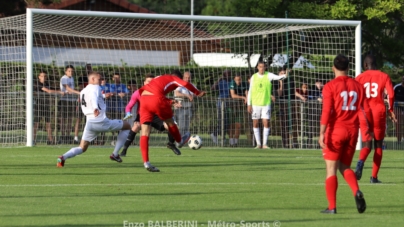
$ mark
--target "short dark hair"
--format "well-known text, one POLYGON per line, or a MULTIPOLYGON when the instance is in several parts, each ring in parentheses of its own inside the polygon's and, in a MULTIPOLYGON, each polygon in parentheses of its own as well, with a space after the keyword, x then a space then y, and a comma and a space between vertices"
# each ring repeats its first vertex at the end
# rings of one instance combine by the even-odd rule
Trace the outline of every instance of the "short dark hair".
POLYGON ((65 71, 66 70, 70 68, 74 70, 74 69, 73 65, 68 65, 65 67, 65 71))
POLYGON ((364 63, 371 67, 371 69, 376 69, 377 65, 376 57, 372 54, 369 54, 365 56, 364 63))
POLYGON ((349 68, 349 60, 346 56, 342 54, 339 54, 335 57, 334 62, 334 66, 337 70, 342 71, 347 71, 349 68))
POLYGON ((148 78, 155 78, 155 76, 153 74, 149 73, 145 75, 145 80, 148 78))
POLYGON ((47 71, 43 70, 40 70, 40 71, 38 75, 42 73, 47 74, 47 71))
POLYGON ((266 65, 267 64, 263 61, 259 61, 257 62, 257 66, 260 64, 264 64, 265 67, 266 65))
POLYGON ((116 75, 120 76, 120 73, 118 72, 114 72, 112 76, 116 75))
POLYGON ((178 70, 173 70, 171 73, 171 75, 174 75, 182 79, 183 77, 182 73, 178 70))

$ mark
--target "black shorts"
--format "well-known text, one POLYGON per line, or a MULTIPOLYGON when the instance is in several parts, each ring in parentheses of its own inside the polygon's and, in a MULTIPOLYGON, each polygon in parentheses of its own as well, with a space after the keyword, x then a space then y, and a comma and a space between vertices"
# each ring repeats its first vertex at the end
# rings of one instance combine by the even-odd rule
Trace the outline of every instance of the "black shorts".
POLYGON ((51 113, 51 109, 49 105, 42 105, 36 104, 34 110, 34 122, 40 122, 42 118, 47 123, 51 122, 50 121, 51 113))
MULTIPOLYGON (((163 121, 156 115, 155 114, 151 123, 150 121, 150 125, 157 130, 161 132, 165 130, 164 125, 164 121, 163 121)), ((137 114, 137 118, 136 116, 135 122, 140 122, 140 114, 137 114)))
POLYGON ((59 116, 66 118, 76 118, 81 111, 77 101, 72 101, 60 100, 58 103, 58 112, 59 116))

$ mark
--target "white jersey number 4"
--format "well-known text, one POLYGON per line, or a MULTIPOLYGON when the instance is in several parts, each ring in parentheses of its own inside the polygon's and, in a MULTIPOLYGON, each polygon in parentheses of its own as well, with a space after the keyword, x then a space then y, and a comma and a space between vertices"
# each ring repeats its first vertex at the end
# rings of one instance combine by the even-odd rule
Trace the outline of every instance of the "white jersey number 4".
POLYGON ((346 91, 344 91, 340 93, 340 95, 343 99, 343 103, 342 108, 343 111, 356 110, 356 108, 355 104, 357 100, 357 93, 354 91, 350 91, 349 93, 346 91), (350 98, 351 96, 352 98, 352 99, 348 106, 348 94, 350 98))

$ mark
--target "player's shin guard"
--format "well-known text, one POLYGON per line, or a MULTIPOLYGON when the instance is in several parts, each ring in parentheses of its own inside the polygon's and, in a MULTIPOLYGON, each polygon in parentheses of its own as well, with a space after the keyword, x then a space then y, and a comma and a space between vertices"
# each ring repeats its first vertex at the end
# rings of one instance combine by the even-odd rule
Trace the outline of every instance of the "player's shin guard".
POLYGON ((257 145, 261 145, 261 144, 260 129, 258 128, 253 128, 254 134, 256 141, 257 145))
POLYGON ((131 145, 134 140, 137 133, 131 130, 130 131, 127 137, 124 145, 124 149, 126 149, 131 145))
POLYGON ((74 157, 83 153, 83 151, 81 147, 74 147, 76 148, 72 148, 63 155, 63 158, 66 159, 74 157))
POLYGON ((264 126, 263 135, 263 145, 267 145, 268 135, 269 137, 270 132, 270 128, 265 128, 264 126))
POLYGON ((119 154, 118 154, 120 149, 121 149, 125 142, 128 136, 129 130, 124 130, 120 131, 120 132, 117 137, 117 140, 113 153, 116 158, 119 154))
POLYGON ((373 159, 373 163, 372 176, 373 178, 377 178, 379 170, 381 165, 383 153, 382 148, 375 148, 375 151, 373 159))
POLYGON ((179 132, 178 127, 175 125, 170 126, 168 128, 169 132, 175 140, 176 142, 180 143, 181 141, 181 136, 179 132))
POLYGON ((167 133, 169 142, 173 144, 175 141, 174 137, 172 136, 170 132, 167 133))
POLYGON ((371 151, 371 149, 367 147, 363 147, 360 152, 359 156, 359 160, 363 161, 364 162, 365 162, 367 158, 371 151))
POLYGON ((334 175, 335 176, 328 177, 325 182, 325 187, 327 199, 329 204, 328 209, 330 209, 331 210, 336 208, 336 197, 338 185, 338 181, 336 176, 334 175))
POLYGON ((358 183, 354 171, 350 169, 346 169, 342 174, 345 180, 350 187, 354 196, 356 195, 356 193, 359 189, 358 183))
POLYGON ((143 160, 144 163, 148 162, 149 160, 148 152, 149 148, 149 143, 148 145, 149 139, 149 137, 147 136, 141 136, 140 139, 140 147, 141 153, 143 160))

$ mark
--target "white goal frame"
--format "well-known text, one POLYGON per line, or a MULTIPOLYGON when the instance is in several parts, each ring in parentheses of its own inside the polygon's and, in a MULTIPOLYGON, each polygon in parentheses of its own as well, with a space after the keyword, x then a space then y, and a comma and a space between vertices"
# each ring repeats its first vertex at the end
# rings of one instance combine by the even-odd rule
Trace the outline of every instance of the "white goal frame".
MULTIPOLYGON (((60 10, 38 9, 27 8, 26 15, 26 71, 27 75, 26 82, 26 131, 27 141, 26 146, 30 147, 33 146, 33 74, 33 33, 34 35, 33 27, 34 23, 33 18, 34 14, 68 16, 96 17, 119 18, 142 19, 167 20, 198 21, 234 22, 245 23, 256 23, 289 24, 333 25, 350 26, 355 27, 355 76, 358 76, 361 72, 361 21, 337 20, 324 20, 302 19, 289 19, 267 18, 228 17, 214 16, 175 15, 163 14, 126 13, 110 12, 83 11, 67 10, 60 10)), ((358 140, 357 149, 361 149, 361 140, 358 140)), ((193 34, 189 34, 191 39, 193 34)), ((192 48, 192 43, 190 43, 190 48, 192 48)))

